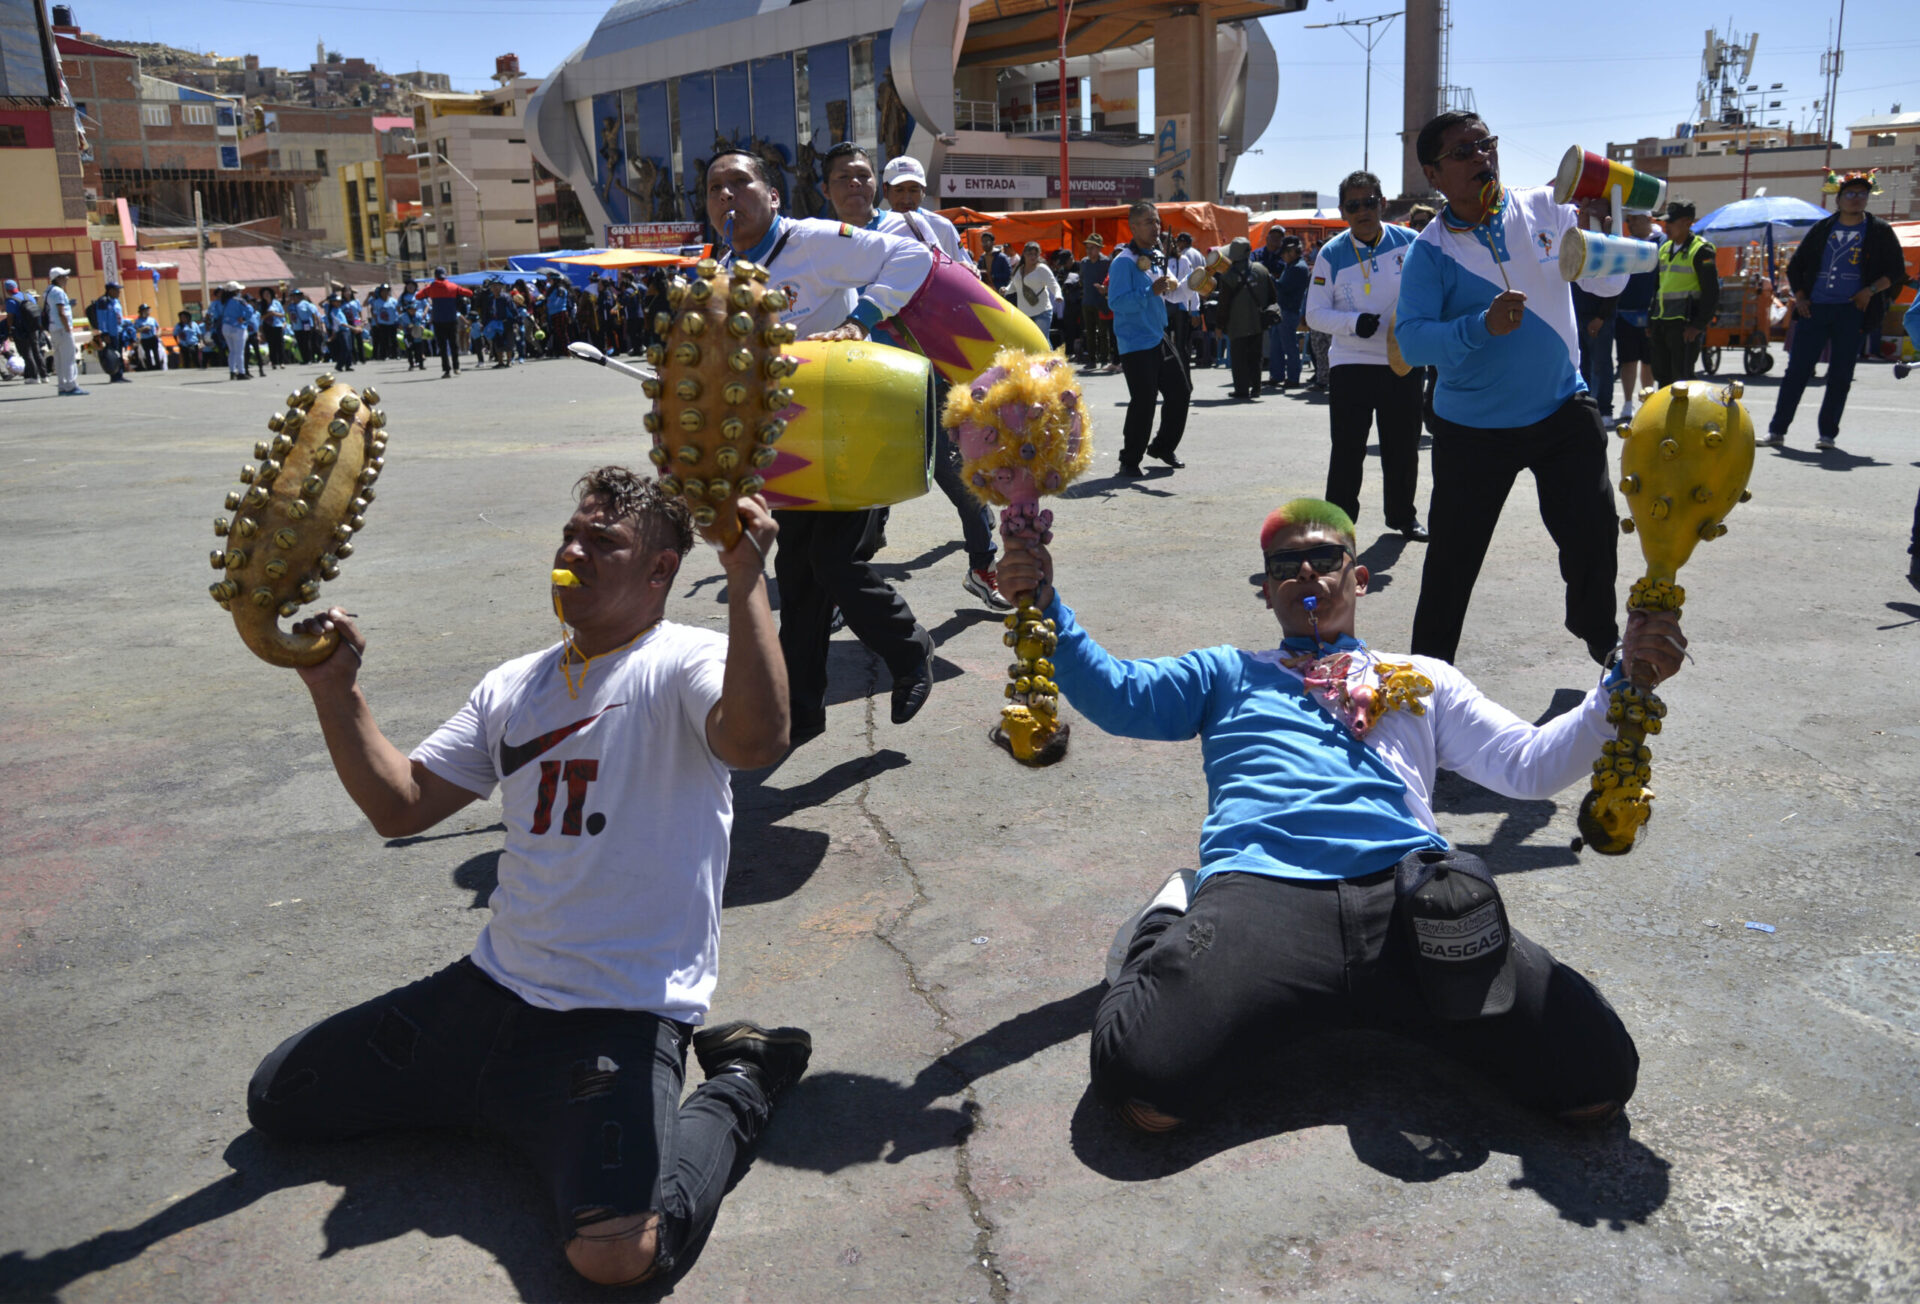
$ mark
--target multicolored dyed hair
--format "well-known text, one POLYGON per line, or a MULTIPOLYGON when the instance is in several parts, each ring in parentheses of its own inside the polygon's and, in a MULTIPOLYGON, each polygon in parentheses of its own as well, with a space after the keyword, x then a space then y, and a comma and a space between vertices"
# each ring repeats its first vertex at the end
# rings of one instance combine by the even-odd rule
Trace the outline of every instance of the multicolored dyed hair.
POLYGON ((1260 543, 1263 554, 1269 550, 1274 537, 1281 529, 1292 526, 1319 525, 1338 533, 1350 548, 1357 548, 1354 525, 1347 513, 1333 503, 1319 499, 1302 497, 1289 501, 1269 514, 1260 530, 1260 543))

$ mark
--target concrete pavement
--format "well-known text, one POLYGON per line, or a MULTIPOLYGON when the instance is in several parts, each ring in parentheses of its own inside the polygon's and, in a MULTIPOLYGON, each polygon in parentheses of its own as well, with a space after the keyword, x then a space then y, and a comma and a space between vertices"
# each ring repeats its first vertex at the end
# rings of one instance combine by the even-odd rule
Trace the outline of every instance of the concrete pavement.
MULTIPOLYGON (((1577 1137, 1494 1098, 1472 1071, 1373 1037, 1343 1037, 1235 1068, 1245 1085, 1219 1117, 1158 1141, 1128 1135, 1086 1095, 1086 1037, 1111 932, 1172 869, 1192 863, 1206 792, 1196 745, 1133 743, 1081 726, 1062 765, 1029 773, 986 745, 1006 661, 998 622, 964 595, 954 513, 938 494, 895 509, 882 563, 940 643, 939 684, 910 726, 887 723, 884 671, 845 634, 836 643, 828 733, 770 771, 741 776, 717 1016, 810 1027, 817 1049, 693 1269, 673 1287, 601 1292, 568 1273, 543 1189, 515 1155, 467 1135, 382 1138, 324 1150, 271 1146, 247 1130, 242 1092, 259 1057, 295 1029, 463 955, 479 927, 499 848, 496 806, 475 805, 427 836, 383 843, 340 790, 298 681, 250 657, 205 593, 211 518, 269 414, 317 368, 236 384, 212 372, 145 376, 81 400, 0 384, 4 700, 0 738, 0 1298, 76 1300, 600 1299, 965 1300, 1897 1300, 1920 1295, 1920 948, 1914 798, 1920 787, 1920 597, 1905 580, 1920 382, 1861 367, 1838 454, 1814 454, 1811 393, 1789 451, 1760 453, 1749 503, 1683 573, 1694 664, 1668 688, 1669 727, 1655 742, 1656 821, 1628 859, 1570 851, 1578 795, 1514 802, 1451 779, 1437 793, 1442 830, 1495 865, 1515 924, 1597 980, 1636 1036, 1644 1064, 1628 1125, 1577 1137)), ((578 474, 606 460, 643 464, 638 385, 564 360, 444 381, 383 362, 352 375, 383 390, 394 437, 367 535, 328 597, 359 613, 371 641, 362 681, 388 735, 408 747, 455 710, 485 669, 555 638, 544 574, 578 474)), ((1114 480, 1122 381, 1089 379, 1098 460, 1057 511, 1061 590, 1093 632, 1123 656, 1276 640, 1251 587, 1259 519, 1277 500, 1323 487, 1326 410, 1305 395, 1229 405, 1225 369, 1201 373, 1181 473, 1114 480)), ((1459 661, 1490 695, 1532 720, 1590 684, 1595 670, 1565 632, 1553 553, 1524 478, 1506 506, 1459 661)), ((1369 464, 1360 541, 1376 577, 1360 631, 1384 651, 1405 648, 1423 551, 1380 531, 1377 460, 1369 464)), ((710 551, 695 549, 669 614, 719 628, 725 601, 710 551)), ((1776 377, 1747 390, 1763 425, 1776 377)), ((1621 596, 1640 558, 1623 540, 1621 596)))

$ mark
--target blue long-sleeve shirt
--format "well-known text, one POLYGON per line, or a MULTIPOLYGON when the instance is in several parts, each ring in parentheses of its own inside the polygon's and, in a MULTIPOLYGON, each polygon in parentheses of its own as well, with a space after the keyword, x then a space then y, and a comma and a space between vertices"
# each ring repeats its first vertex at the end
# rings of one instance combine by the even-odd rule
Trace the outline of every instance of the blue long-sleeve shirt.
MULTIPOLYGON (((1391 664, 1411 666, 1432 685, 1422 713, 1388 710, 1360 740, 1308 696, 1299 673, 1282 664, 1295 653, 1313 653, 1311 641, 1289 639, 1277 651, 1247 652, 1229 646, 1198 650, 1177 658, 1119 661, 1100 648, 1056 595, 1046 613, 1059 624, 1054 677, 1067 698, 1091 723, 1122 736, 1168 741, 1200 736, 1210 800, 1200 839, 1201 875, 1229 871, 1314 879, 1354 877, 1384 869, 1412 850, 1445 846, 1431 812, 1435 772, 1444 767, 1506 797, 1543 798, 1586 779, 1613 730, 1607 722, 1608 683, 1598 679, 1580 706, 1536 727, 1489 699, 1447 662, 1416 656, 1391 656, 1391 664)), ((1352 654, 1347 685, 1375 684, 1385 658, 1344 637, 1333 648, 1352 654)))
POLYGON ((1166 301, 1152 290, 1153 271, 1141 271, 1135 259, 1146 253, 1129 244, 1117 251, 1108 269, 1108 305, 1113 314, 1113 325, 1118 351, 1125 354, 1158 347, 1165 336, 1168 320, 1166 301))
POLYGON ((1388 867, 1413 850, 1447 845, 1409 810, 1406 784, 1383 759, 1306 695, 1300 677, 1267 657, 1224 646, 1193 651, 1179 657, 1120 661, 1096 644, 1056 595, 1046 614, 1058 623, 1059 642, 1053 655, 1056 682, 1073 706, 1094 725, 1120 736, 1171 742, 1200 736, 1210 805, 1200 835, 1200 874, 1233 871, 1299 879, 1338 879, 1362 876, 1388 867))

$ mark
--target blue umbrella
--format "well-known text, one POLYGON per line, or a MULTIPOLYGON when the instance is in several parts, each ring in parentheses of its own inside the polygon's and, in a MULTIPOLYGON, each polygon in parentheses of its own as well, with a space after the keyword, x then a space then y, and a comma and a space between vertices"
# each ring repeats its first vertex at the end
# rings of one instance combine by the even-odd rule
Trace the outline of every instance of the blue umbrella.
POLYGON ((1828 211, 1793 196, 1770 195, 1746 199, 1722 206, 1695 222, 1693 229, 1721 246, 1743 244, 1749 241, 1765 241, 1769 235, 1778 240, 1794 240, 1807 228, 1831 215, 1828 211))

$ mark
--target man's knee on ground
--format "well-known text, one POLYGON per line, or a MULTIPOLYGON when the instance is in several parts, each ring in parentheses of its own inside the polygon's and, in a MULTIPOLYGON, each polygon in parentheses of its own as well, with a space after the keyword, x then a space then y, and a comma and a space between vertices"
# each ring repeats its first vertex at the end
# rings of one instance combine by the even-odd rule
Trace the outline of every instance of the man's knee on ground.
POLYGON ((1108 1107, 1128 1127, 1146 1133, 1166 1132, 1181 1125, 1185 1115, 1169 1112, 1168 1102, 1185 1099, 1185 1093, 1170 1083, 1156 1083, 1159 1075, 1151 1073, 1122 1047, 1114 1053, 1095 1057, 1092 1069, 1092 1086, 1095 1097, 1108 1107))
POLYGON ((566 1245, 566 1254, 574 1270, 588 1280, 601 1285, 633 1284, 643 1280, 656 1270, 660 1216, 657 1212, 598 1218, 599 1211, 588 1211, 576 1217, 578 1225, 575 1235, 566 1245))

